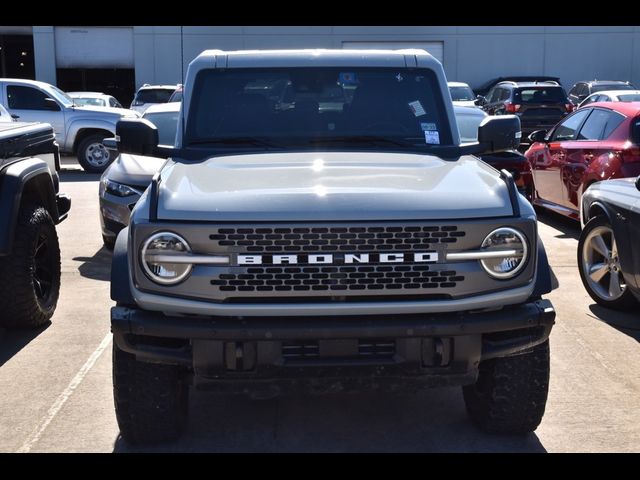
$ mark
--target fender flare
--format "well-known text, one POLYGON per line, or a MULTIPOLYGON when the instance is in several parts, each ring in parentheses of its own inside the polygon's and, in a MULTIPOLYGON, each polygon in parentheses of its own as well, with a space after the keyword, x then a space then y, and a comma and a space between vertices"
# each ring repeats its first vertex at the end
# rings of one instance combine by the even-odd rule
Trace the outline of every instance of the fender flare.
POLYGON ((538 298, 545 294, 549 293, 553 290, 559 287, 559 283, 549 263, 545 248, 542 241, 538 235, 537 250, 537 258, 536 279, 533 293, 531 297, 538 298))
POLYGON ((14 235, 25 190, 32 190, 38 194, 40 201, 49 212, 55 224, 59 223, 60 218, 56 198, 56 190, 51 172, 46 162, 36 158, 31 158, 11 164, 0 173, 0 182, 2 186, 0 190, 0 255, 7 255, 12 251, 14 235))
POLYGON ((118 119, 115 119, 113 123, 105 120, 93 119, 78 119, 76 120, 72 120, 67 127, 64 150, 66 152, 72 152, 77 143, 77 139, 78 133, 82 130, 102 130, 110 132, 115 137, 115 126, 118 119))
POLYGON ((128 254, 129 226, 120 231, 116 239, 115 245, 113 250, 112 259, 110 283, 110 291, 111 299, 121 305, 136 305, 136 304, 130 289, 130 280, 128 254))

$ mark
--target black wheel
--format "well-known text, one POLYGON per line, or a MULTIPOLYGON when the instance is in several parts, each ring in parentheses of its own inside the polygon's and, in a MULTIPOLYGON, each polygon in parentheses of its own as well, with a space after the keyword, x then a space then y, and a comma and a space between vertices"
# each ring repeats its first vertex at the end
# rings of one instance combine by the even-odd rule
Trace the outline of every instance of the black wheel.
POLYGON ((592 298, 599 304, 605 307, 621 310, 628 310, 637 307, 637 302, 627 285, 621 270, 617 244, 613 230, 607 218, 602 215, 593 218, 587 223, 581 233, 577 252, 579 271, 584 287, 592 298))
POLYGON ((475 384, 463 387, 463 394, 468 414, 474 423, 487 433, 508 434, 526 434, 534 431, 541 422, 545 409, 548 391, 550 367, 549 356, 549 344, 548 340, 529 351, 515 356, 491 359, 480 363, 478 379, 475 384))
POLYGON ((115 238, 111 238, 105 235, 102 235, 104 247, 108 250, 112 251, 114 249, 115 245, 115 238))
POLYGON ((113 349, 113 382, 116 417, 123 439, 132 444, 149 444, 175 440, 180 434, 186 421, 188 404, 188 387, 182 375, 183 369, 177 366, 148 363, 136 360, 135 356, 119 349, 114 342, 113 349))
POLYGON ((11 254, 5 257, 0 257, 0 327, 38 327, 49 321, 55 310, 59 295, 60 281, 60 250, 54 223, 47 210, 40 206, 28 204, 22 206, 17 225, 11 254))
POLYGON ((92 173, 100 173, 104 172, 114 158, 110 150, 105 147, 101 142, 108 136, 105 134, 90 134, 79 142, 77 149, 77 157, 80 164, 85 171, 92 173))

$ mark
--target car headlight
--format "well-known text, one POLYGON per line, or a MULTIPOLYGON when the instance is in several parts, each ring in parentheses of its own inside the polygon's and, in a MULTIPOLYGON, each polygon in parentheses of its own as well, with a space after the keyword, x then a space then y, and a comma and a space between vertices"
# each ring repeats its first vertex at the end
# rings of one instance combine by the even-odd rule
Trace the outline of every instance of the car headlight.
POLYGON ((485 271, 491 276, 498 279, 505 279, 512 278, 524 268, 528 257, 528 249, 526 240, 524 234, 515 229, 507 227, 502 227, 491 232, 484 240, 481 246, 482 253, 486 252, 486 257, 480 260, 485 271))
POLYGON ((191 249, 186 240, 176 234, 169 232, 161 232, 153 235, 148 238, 143 245, 141 252, 141 263, 145 272, 150 279, 155 282, 164 285, 171 285, 179 283, 189 275, 193 267, 191 263, 184 262, 189 259, 186 254, 191 253, 191 249))
POLYGON ((102 178, 102 182, 106 192, 121 197, 125 197, 140 194, 140 192, 126 185, 115 182, 110 180, 106 178, 102 178))

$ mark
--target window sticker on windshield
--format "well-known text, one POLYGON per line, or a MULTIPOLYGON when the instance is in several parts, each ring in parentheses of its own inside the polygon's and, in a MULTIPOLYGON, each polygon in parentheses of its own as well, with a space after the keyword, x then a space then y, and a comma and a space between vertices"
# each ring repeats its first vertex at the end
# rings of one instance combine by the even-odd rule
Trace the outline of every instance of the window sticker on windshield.
POLYGON ((439 133, 437 130, 427 130, 424 132, 425 136, 425 140, 427 144, 440 144, 439 133))
POLYGON ((437 128, 435 123, 430 123, 422 122, 420 123, 421 129, 422 131, 433 130, 437 130, 437 128))
POLYGON ((415 101, 407 103, 409 107, 415 116, 418 117, 426 114, 426 112, 418 99, 415 101))
POLYGON ((339 73, 339 83, 343 85, 357 85, 359 82, 356 73, 352 72, 343 72, 339 73))

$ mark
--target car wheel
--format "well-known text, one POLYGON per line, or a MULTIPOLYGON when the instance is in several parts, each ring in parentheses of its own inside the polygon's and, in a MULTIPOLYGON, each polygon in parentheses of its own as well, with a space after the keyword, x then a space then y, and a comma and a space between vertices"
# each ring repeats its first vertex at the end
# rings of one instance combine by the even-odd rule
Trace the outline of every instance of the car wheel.
POLYGON ((59 296, 60 282, 60 254, 58 238, 53 220, 46 209, 37 205, 24 205, 22 209, 16 228, 11 255, 0 258, 0 327, 38 327, 48 322, 55 310, 59 296))
POLYGON ((77 154, 78 161, 84 170, 90 173, 100 173, 104 172, 114 158, 110 150, 105 147, 101 142, 108 136, 105 134, 92 134, 83 139, 78 145, 77 154))
POLYGON ((600 215, 593 218, 587 223, 581 233, 578 246, 578 263, 580 275, 584 286, 588 293, 598 304, 612 309, 625 310, 636 307, 637 303, 633 294, 627 286, 621 268, 618 249, 614 232, 608 220, 605 216, 600 215))
POLYGON ((475 384, 463 387, 463 395, 468 414, 474 423, 481 429, 489 433, 504 434, 526 434, 535 430, 541 422, 546 406, 550 372, 549 341, 547 340, 528 351, 517 355, 487 360, 480 363, 478 379, 475 384))
POLYGON ((186 422, 188 410, 188 386, 183 376, 183 370, 178 366, 143 362, 136 359, 135 355, 122 351, 114 342, 113 349, 113 387, 116 416, 122 438, 132 444, 150 444, 175 440, 181 432, 186 422))

